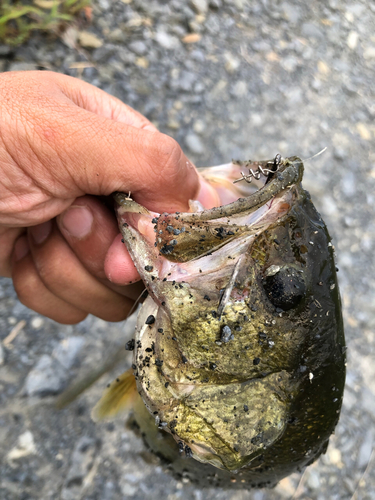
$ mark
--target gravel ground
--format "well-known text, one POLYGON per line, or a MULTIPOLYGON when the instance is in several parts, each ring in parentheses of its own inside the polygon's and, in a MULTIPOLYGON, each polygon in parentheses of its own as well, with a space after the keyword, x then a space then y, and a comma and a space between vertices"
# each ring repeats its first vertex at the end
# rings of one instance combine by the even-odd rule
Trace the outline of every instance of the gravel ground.
POLYGON ((305 184, 329 228, 336 248, 348 348, 348 377, 341 418, 326 454, 301 475, 296 473, 272 490, 201 490, 167 475, 162 464, 148 452, 140 439, 120 421, 96 426, 90 419, 90 410, 110 378, 130 365, 129 354, 112 374, 104 377, 69 407, 61 411, 54 410, 52 393, 60 393, 67 383, 101 363, 110 351, 130 337, 133 323, 108 324, 91 316, 77 326, 62 326, 36 314, 19 304, 9 279, 0 280, 0 339, 12 334, 0 347, 0 497, 5 500, 25 499, 141 499, 145 498, 249 500, 304 499, 375 500, 375 362, 375 288, 374 281, 375 219, 374 198, 375 176, 374 123, 375 5, 370 1, 331 0, 314 2, 253 0, 169 0, 93 0, 93 24, 86 29, 96 36, 80 35, 80 47, 74 47, 75 30, 71 30, 62 42, 36 36, 16 51, 0 45, 0 71, 45 68, 76 76, 102 88, 145 114, 164 132, 175 137, 198 166, 223 163, 233 158, 269 159, 279 152, 284 156, 298 155, 306 159, 327 145, 327 153, 306 164, 305 184))

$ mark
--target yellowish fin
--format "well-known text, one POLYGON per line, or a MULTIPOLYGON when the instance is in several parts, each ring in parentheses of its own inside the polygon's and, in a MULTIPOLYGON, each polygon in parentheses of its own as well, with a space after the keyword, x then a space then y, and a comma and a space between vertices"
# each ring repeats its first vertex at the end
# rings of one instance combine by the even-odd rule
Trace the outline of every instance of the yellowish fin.
POLYGON ((138 395, 136 387, 136 383, 132 367, 108 385, 103 395, 93 409, 91 414, 92 420, 97 421, 113 418, 118 415, 127 412, 131 410, 138 395))

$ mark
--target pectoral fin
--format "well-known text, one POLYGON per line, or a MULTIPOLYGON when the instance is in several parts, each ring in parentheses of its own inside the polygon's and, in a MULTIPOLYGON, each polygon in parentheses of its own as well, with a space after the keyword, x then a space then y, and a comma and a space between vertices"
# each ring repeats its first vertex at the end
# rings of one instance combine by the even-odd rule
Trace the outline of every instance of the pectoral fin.
POLYGON ((133 370, 129 369, 108 385, 103 395, 93 409, 91 414, 92 420, 97 421, 113 418, 118 415, 130 411, 133 407, 134 402, 138 396, 135 378, 133 374, 133 370))

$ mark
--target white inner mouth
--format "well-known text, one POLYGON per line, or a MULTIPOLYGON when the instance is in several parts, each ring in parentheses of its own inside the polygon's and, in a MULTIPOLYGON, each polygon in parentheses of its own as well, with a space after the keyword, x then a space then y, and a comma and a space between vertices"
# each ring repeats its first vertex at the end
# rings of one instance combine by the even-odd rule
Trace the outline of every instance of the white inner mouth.
POLYGON ((161 279, 166 278, 170 281, 188 281, 196 276, 215 272, 216 273, 223 269, 228 274, 228 265, 235 266, 240 256, 244 254, 249 246, 259 233, 288 213, 292 205, 293 197, 293 189, 285 191, 282 196, 274 198, 251 214, 226 217, 209 221, 215 224, 222 223, 226 226, 235 225, 248 225, 249 231, 240 236, 217 247, 209 250, 208 254, 199 257, 193 260, 183 263, 173 263, 164 258, 159 275, 161 279))

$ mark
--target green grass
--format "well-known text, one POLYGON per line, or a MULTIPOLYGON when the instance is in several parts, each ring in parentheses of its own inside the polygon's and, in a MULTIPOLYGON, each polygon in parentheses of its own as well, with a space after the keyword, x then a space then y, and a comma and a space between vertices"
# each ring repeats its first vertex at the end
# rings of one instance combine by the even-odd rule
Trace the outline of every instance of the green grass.
POLYGON ((24 43, 33 31, 42 31, 48 33, 58 33, 80 13, 82 9, 90 4, 92 0, 36 0, 32 1, 22 0, 2 0, 0 3, 0 43, 15 46, 24 43))

